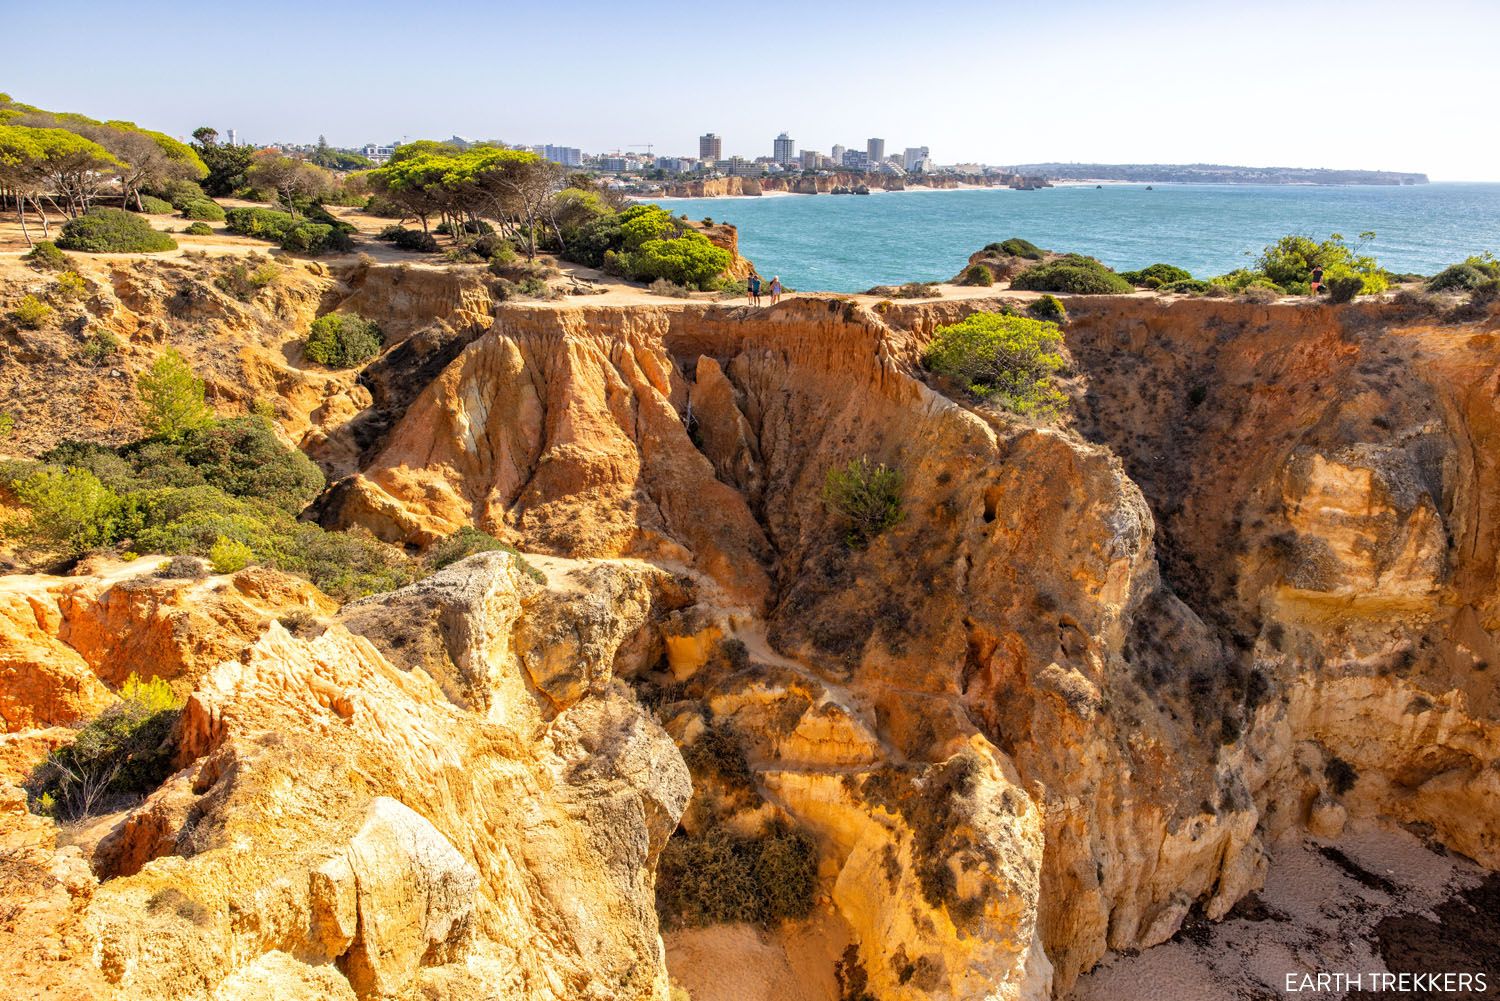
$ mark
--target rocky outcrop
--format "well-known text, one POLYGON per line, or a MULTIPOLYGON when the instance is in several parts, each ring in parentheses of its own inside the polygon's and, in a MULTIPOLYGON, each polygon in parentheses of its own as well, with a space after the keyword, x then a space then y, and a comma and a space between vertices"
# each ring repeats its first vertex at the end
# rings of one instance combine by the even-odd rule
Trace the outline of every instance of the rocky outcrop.
MULTIPOLYGON (((119 821, 90 859, 106 883, 87 882, 59 919, 82 928, 85 940, 36 971, 6 970, 7 981, 19 987, 50 981, 103 984, 94 996, 146 998, 393 997, 425 992, 451 997, 665 999, 667 987, 652 898, 654 862, 689 798, 689 777, 674 744, 607 671, 610 665, 629 662, 631 634, 652 615, 649 585, 661 572, 627 564, 548 564, 556 587, 534 581, 517 556, 481 554, 390 600, 396 622, 377 624, 368 608, 347 617, 388 642, 408 624, 431 623, 434 655, 488 671, 467 680, 488 692, 489 713, 460 707, 429 677, 420 653, 395 666, 369 641, 332 622, 318 636, 298 639, 274 621, 244 651, 202 675, 189 698, 175 739, 182 770, 119 821), (527 654, 539 638, 548 655, 564 637, 576 638, 574 661, 599 664, 586 687, 549 684, 545 662, 527 654), (565 598, 580 583, 599 596, 597 607, 565 598), (535 679, 548 702, 525 699, 535 679), (633 610, 609 597, 627 594, 642 604, 633 610), (493 707, 514 697, 526 701, 503 713, 493 707)), ((45 902, 22 896, 23 910, 45 902)))
MULTIPOLYGON (((139 632, 190 693, 179 739, 181 769, 88 852, 98 884, 75 847, 48 892, 68 898, 69 963, 118 994, 242 998, 302 993, 547 999, 666 996, 667 975, 652 902, 655 861, 671 837, 698 835, 711 819, 744 837, 795 826, 818 845, 816 926, 840 928, 844 985, 901 1000, 1060 997, 1103 956, 1166 942, 1192 913, 1217 920, 1266 877, 1265 843, 1295 830, 1335 839, 1352 820, 1402 821, 1489 867, 1500 865, 1496 802, 1500 440, 1500 346, 1493 319, 1437 326, 1392 304, 1331 308, 1134 297, 1068 300, 1071 421, 1041 427, 941 394, 918 364, 934 329, 998 300, 903 303, 807 295, 764 310, 701 301, 630 307, 488 304, 463 280, 371 274, 329 298, 395 313, 391 368, 369 374, 371 405, 321 427, 318 446, 348 469, 320 516, 416 547, 474 525, 529 554, 486 553, 392 595, 310 612, 317 628, 288 632, 229 580, 169 584, 15 579, 0 610, 16 681, 5 710, 26 728, 87 716, 123 666, 91 652, 139 632), (862 456, 902 472, 902 519, 857 548, 822 496, 827 470, 862 456), (743 786, 730 796, 705 759, 728 744, 744 754, 743 786), (203 651, 169 643, 177 630, 206 639, 203 651)), ((725 958, 707 937, 678 952, 711 967, 725 958)))
MULTIPOLYGON (((681 564, 713 585, 699 600, 768 627, 769 653, 843 689, 863 739, 800 713, 803 741, 767 752, 759 779, 781 808, 823 834, 839 872, 856 858, 821 817, 842 797, 851 816, 880 812, 870 800, 823 788, 829 766, 862 776, 876 761, 942 762, 962 743, 979 739, 1013 767, 1042 827, 1034 931, 1059 993, 1108 951, 1164 942, 1195 905, 1217 918, 1264 877, 1263 837, 1311 820, 1325 830, 1350 810, 1431 823, 1455 848, 1491 858, 1494 830, 1445 822, 1489 800, 1493 693, 1469 652, 1492 644, 1493 569, 1457 558, 1447 538, 1464 539, 1476 490, 1442 478, 1474 461, 1433 435, 1458 440, 1493 418, 1474 411, 1494 347, 1480 336, 1474 365, 1448 376, 1452 402, 1432 401, 1408 433, 1352 421, 1327 400, 1372 401, 1353 386, 1396 370, 1361 358, 1361 341, 1409 337, 1458 362, 1448 333, 1360 333, 1362 314, 1204 302, 1073 301, 1069 343, 1081 373, 1078 436, 1008 422, 937 396, 915 374, 914 360, 934 327, 985 304, 972 301, 881 308, 833 298, 792 302, 747 324, 743 309, 710 306, 506 312, 421 397, 352 486, 343 519, 416 542, 472 522, 531 548, 681 564), (866 551, 847 551, 819 496, 824 470, 862 454, 903 469, 907 518, 866 551), (1422 643, 1461 671, 1410 658, 1411 686, 1377 681, 1363 694, 1338 678, 1365 675, 1386 652, 1422 643), (1363 653, 1326 627, 1334 607, 1341 620, 1379 624, 1363 653), (1483 592, 1442 612, 1444 582, 1458 566, 1483 592), (787 748, 827 744, 826 756, 800 770, 788 765, 787 748), (1198 382, 1234 402, 1192 417, 1198 382), (1335 758, 1364 777, 1344 789, 1335 758), (1410 723, 1390 718, 1395 704, 1416 707, 1410 723), (1438 616, 1417 626, 1407 613, 1420 606, 1438 616), (1303 364, 1301 373, 1244 367, 1303 364), (1302 399, 1259 401, 1300 388, 1302 399), (1382 432, 1361 445, 1359 428, 1382 432)), ((859 915, 852 898, 835 896, 870 969, 933 944, 859 915)), ((1032 953, 1016 947, 1004 969, 1020 991, 1032 953)), ((703 628, 686 627, 678 649, 701 650, 703 628)), ((691 671, 703 656, 684 652, 672 672, 691 671)), ((1387 400, 1417 391, 1380 383, 1387 400)))

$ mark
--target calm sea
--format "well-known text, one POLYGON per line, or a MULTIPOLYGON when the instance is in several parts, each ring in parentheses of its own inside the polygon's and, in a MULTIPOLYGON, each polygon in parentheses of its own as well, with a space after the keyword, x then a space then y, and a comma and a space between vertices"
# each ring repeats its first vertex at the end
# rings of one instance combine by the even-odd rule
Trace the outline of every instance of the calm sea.
POLYGON ((874 285, 949 278, 961 269, 970 253, 991 242, 1018 235, 1048 249, 1087 253, 1120 270, 1165 260, 1206 278, 1247 264, 1265 244, 1286 233, 1323 237, 1336 231, 1351 240, 1366 230, 1378 234, 1368 248, 1392 271, 1430 274, 1473 253, 1500 250, 1500 183, 1437 183, 1410 187, 1315 186, 1145 185, 1070 186, 1032 191, 981 189, 879 193, 868 196, 781 196, 717 199, 661 199, 671 211, 735 223, 740 229, 741 250, 765 276, 779 275, 790 288, 859 292, 874 285))

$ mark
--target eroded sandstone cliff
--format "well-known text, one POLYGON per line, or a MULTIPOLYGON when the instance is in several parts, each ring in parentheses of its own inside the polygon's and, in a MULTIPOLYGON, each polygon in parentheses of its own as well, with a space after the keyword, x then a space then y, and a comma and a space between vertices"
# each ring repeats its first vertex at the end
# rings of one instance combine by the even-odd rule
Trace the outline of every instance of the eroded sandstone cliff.
MULTIPOLYGON (((670 835, 699 821, 678 747, 729 731, 742 745, 755 790, 727 819, 746 832, 791 822, 817 838, 821 923, 835 922, 852 947, 842 968, 880 999, 1059 997, 1105 953, 1163 943, 1195 909, 1217 919, 1264 878, 1267 843, 1290 829, 1336 838, 1349 815, 1413 823, 1486 866, 1500 865, 1496 674, 1500 350, 1495 320, 1439 325, 1386 304, 1342 309, 1149 299, 1069 301, 1072 426, 1036 427, 945 397, 923 378, 917 359, 936 326, 988 305, 984 300, 905 304, 835 296, 792 299, 768 311, 693 302, 623 307, 495 305, 445 275, 377 268, 327 285, 322 303, 391 316, 392 346, 361 378, 369 394, 303 438, 336 477, 319 517, 418 547, 473 524, 531 553, 540 581, 505 554, 476 557, 402 592, 315 614, 323 633, 296 637, 264 617, 190 668, 179 772, 97 844, 50 855, 55 952, 48 976, 94 978, 118 991, 249 999, 294 983, 334 996, 664 997, 668 984, 652 901, 654 862, 670 835), (904 471, 904 519, 865 548, 850 548, 820 494, 829 467, 865 455, 904 471), (173 892, 167 918, 171 945, 139 916, 173 892)), ((109 580, 11 583, 0 656, 31 667, 34 696, 7 689, 6 720, 31 729, 69 722, 109 699, 123 667, 100 665, 63 629, 60 593, 77 591, 75 616, 124 643, 142 617, 106 612, 109 580)), ((52 838, 50 822, 13 813, 18 828, 52 838)), ((702 808, 715 783, 698 774, 691 791, 702 808)), ((194 612, 233 621, 222 602, 194 612)))

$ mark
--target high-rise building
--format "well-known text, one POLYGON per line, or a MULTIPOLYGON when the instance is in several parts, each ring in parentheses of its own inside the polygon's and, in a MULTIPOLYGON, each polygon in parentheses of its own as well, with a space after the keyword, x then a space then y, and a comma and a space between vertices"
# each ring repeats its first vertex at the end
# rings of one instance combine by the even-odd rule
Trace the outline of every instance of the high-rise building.
POLYGON ((847 148, 840 144, 834 144, 831 149, 829 158, 832 162, 834 166, 841 166, 847 148))
POLYGON ((232 128, 228 130, 228 145, 233 146, 237 145, 237 130, 232 128))
POLYGON ((866 152, 869 164, 875 164, 885 159, 885 140, 880 138, 871 138, 867 140, 867 148, 866 152))
POLYGON ((709 161, 717 161, 723 158, 723 148, 722 139, 718 134, 708 133, 699 137, 699 159, 709 161))
POLYGON ((846 150, 843 154, 840 162, 844 168, 863 170, 869 166, 870 162, 867 152, 858 150, 846 150))
POLYGON ((549 144, 532 147, 532 151, 548 160, 562 165, 566 167, 577 167, 582 165, 582 154, 580 148, 554 146, 549 144))
POLYGON ((815 170, 821 168, 824 157, 819 152, 812 150, 803 150, 800 155, 801 165, 804 170, 815 170))
POLYGON ((902 167, 909 171, 915 170, 921 161, 929 158, 930 152, 927 146, 921 147, 909 147, 904 149, 902 167))
POLYGON ((773 142, 773 158, 776 163, 784 165, 794 162, 796 158, 795 141, 783 130, 773 142))

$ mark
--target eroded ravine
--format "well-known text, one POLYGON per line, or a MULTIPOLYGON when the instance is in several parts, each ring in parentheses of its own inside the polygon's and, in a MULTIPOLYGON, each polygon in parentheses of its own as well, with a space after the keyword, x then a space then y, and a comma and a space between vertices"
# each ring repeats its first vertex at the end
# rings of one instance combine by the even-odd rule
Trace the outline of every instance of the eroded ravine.
MULTIPOLYGON (((800 297, 768 310, 696 302, 624 307, 492 305, 450 278, 378 268, 322 295, 380 315, 393 344, 345 400, 289 427, 341 482, 322 506, 323 521, 418 546, 473 524, 532 552, 540 581, 503 556, 476 558, 403 592, 350 605, 311 639, 276 629, 229 644, 195 681, 182 771, 125 821, 103 884, 76 873, 80 933, 101 943, 99 977, 140 997, 192 988, 243 998, 250 982, 303 983, 367 998, 419 986, 518 998, 663 997, 667 988, 651 894, 653 866, 673 829, 700 823, 705 799, 742 830, 787 819, 817 836, 823 924, 835 925, 876 997, 916 999, 1061 996, 1106 954, 1165 942, 1194 910, 1217 919, 1265 878, 1265 844, 1301 827, 1335 839, 1349 816, 1429 824, 1437 840, 1491 867, 1497 863, 1495 706, 1497 345, 1492 325, 1424 326, 1390 311, 1110 299, 1069 301, 1077 431, 1032 427, 951 401, 922 379, 916 360, 932 329, 986 303, 885 304, 834 297, 800 297), (820 496, 827 469, 863 455, 903 470, 905 519, 863 549, 850 549, 820 496), (673 744, 691 748, 713 724, 732 727, 753 773, 753 796, 687 773, 673 744), (181 922, 166 948, 131 921, 157 894, 184 889, 235 924, 181 922), (430 890, 418 914, 396 889, 414 882, 430 890)), ((708 971, 734 958, 704 945, 689 955, 708 971)))

